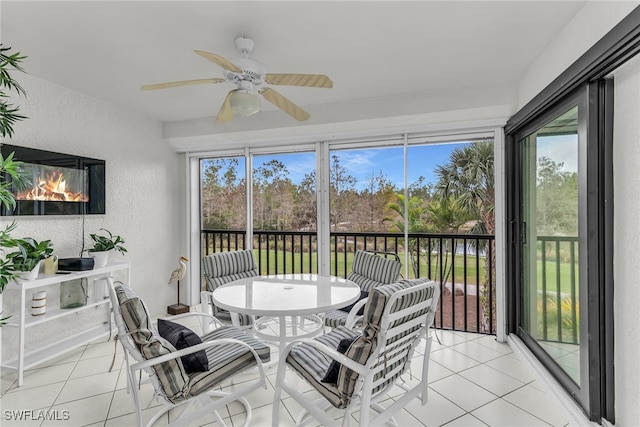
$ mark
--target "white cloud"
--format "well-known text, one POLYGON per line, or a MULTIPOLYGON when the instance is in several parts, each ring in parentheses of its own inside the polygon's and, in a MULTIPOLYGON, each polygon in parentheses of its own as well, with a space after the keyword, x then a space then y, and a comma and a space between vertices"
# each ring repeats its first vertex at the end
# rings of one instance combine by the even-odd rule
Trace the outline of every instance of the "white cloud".
POLYGON ((578 137, 575 133, 571 135, 564 135, 558 136, 542 137, 537 140, 537 158, 546 157, 557 163, 563 163, 562 171, 571 172, 578 172, 578 137))

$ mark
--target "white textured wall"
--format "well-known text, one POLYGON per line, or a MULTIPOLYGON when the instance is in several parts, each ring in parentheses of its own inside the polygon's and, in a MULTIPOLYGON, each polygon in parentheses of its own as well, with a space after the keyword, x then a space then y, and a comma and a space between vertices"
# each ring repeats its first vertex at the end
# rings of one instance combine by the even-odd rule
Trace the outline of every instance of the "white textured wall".
POLYGON ((573 63, 636 7, 640 5, 640 1, 588 1, 558 36, 530 66, 521 78, 518 90, 518 108, 521 108, 573 63))
POLYGON ((615 371, 616 425, 625 426, 640 426, 640 371, 639 367, 640 353, 640 322, 637 317, 640 304, 640 293, 638 289, 638 277, 640 270, 640 234, 637 229, 640 222, 640 174, 638 174, 638 162, 640 155, 640 56, 636 56, 630 63, 626 64, 614 74, 615 90, 614 123, 614 150, 613 154, 614 172, 614 289, 615 353, 615 371))
MULTIPOLYGON (((177 258, 184 254, 184 200, 185 177, 183 156, 173 152, 161 136, 161 124, 133 112, 127 111, 28 75, 16 75, 27 92, 27 98, 15 99, 22 107, 21 112, 30 118, 16 125, 14 138, 5 143, 102 159, 106 160, 106 215, 86 215, 84 239, 89 246, 89 235, 103 227, 124 237, 129 254, 117 257, 132 264, 132 284, 139 292, 153 314, 164 312, 167 305, 175 303, 175 288, 166 285, 170 273, 177 265, 177 258)), ((38 240, 51 239, 54 245, 54 253, 60 257, 78 256, 82 243, 82 216, 42 217, 17 217, 18 226, 14 236, 31 236, 38 240)), ((63 324, 49 324, 31 331, 27 344, 34 345, 69 333, 63 324)), ((14 343, 8 328, 3 328, 3 358, 15 350, 14 343)), ((3 294, 5 313, 9 314, 14 302, 9 292, 3 294)), ((73 316, 65 321, 76 324, 87 320, 73 316)), ((0 217, 1 226, 9 220, 0 217)))

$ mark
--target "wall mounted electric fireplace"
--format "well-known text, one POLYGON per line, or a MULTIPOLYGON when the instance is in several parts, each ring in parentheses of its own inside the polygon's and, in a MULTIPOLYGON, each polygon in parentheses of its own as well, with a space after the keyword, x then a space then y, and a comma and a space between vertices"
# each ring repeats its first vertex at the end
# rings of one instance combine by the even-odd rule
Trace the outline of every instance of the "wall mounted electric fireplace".
MULTIPOLYGON (((59 215, 82 214, 105 214, 105 161, 101 160, 17 146, 2 144, 0 148, 2 154, 5 158, 14 151, 14 159, 23 162, 20 169, 29 182, 23 188, 11 182, 10 188, 16 199, 16 209, 12 211, 2 206, 1 215, 59 215)), ((10 177, 2 177, 4 182, 10 182, 10 177)))

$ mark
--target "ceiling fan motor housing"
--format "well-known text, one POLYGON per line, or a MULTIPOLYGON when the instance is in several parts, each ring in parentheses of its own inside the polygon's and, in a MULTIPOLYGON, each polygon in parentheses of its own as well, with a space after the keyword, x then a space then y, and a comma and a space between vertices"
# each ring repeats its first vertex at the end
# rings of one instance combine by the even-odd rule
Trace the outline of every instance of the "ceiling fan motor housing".
POLYGON ((237 83, 240 81, 248 81, 257 86, 262 84, 264 81, 264 77, 266 73, 266 68, 261 64, 248 58, 236 58, 231 61, 240 68, 242 69, 242 73, 238 73, 227 70, 224 71, 225 78, 230 82, 237 83))

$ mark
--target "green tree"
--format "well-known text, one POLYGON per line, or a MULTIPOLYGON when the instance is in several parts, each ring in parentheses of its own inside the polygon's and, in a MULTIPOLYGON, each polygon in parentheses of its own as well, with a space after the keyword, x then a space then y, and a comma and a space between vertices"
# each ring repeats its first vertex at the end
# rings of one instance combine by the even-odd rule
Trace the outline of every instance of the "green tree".
POLYGON ((431 183, 425 183, 425 176, 420 176, 415 182, 411 183, 408 187, 408 193, 410 197, 418 197, 424 200, 429 200, 433 197, 434 189, 434 185, 431 183))
POLYGON ((359 193, 358 197, 359 201, 358 205, 360 209, 354 213, 354 219, 350 222, 359 224, 356 231, 371 232, 377 232, 384 231, 383 220, 390 212, 387 212, 389 204, 396 199, 395 193, 396 188, 386 175, 380 170, 378 174, 370 173, 365 183, 365 189, 359 193))
MULTIPOLYGON (((457 148, 453 150, 447 163, 437 167, 435 173, 437 177, 436 192, 441 198, 453 198, 459 206, 467 212, 469 218, 478 218, 471 232, 478 233, 486 233, 495 235, 495 199, 494 176, 494 150, 492 141, 482 141, 472 143, 461 148, 457 148)), ((483 316, 483 328, 489 331, 489 308, 495 313, 495 280, 491 280, 491 293, 494 297, 493 301, 489 299, 489 290, 486 282, 482 288, 480 297, 483 316)), ((495 278, 495 242, 491 242, 491 257, 485 257, 485 273, 495 278)))
POLYGON ((316 182, 316 173, 315 170, 304 175, 303 179, 297 187, 294 211, 294 217, 297 221, 296 229, 303 230, 317 230, 317 205, 316 182))
POLYGON ((203 224, 204 228, 221 229, 244 229, 246 220, 245 185, 245 180, 239 177, 239 160, 235 158, 218 158, 203 161, 202 172, 202 212, 203 224))
POLYGON ((543 235, 555 235, 576 236, 578 232, 577 228, 578 220, 578 190, 577 173, 563 170, 564 164, 555 162, 545 156, 538 158, 537 178, 537 190, 536 213, 537 233, 543 235))
POLYGON ((284 230, 289 228, 292 222, 293 204, 295 190, 294 186, 289 177, 289 171, 284 163, 276 159, 273 159, 254 169, 253 173, 254 183, 254 226, 259 230, 284 230))
POLYGON ((495 213, 494 160, 493 143, 488 141, 474 142, 464 147, 453 150, 447 163, 436 168, 435 172, 437 179, 436 192, 441 198, 453 197, 462 209, 467 210, 470 217, 475 217, 479 219, 482 231, 489 234, 495 234, 495 213))
MULTIPOLYGON (((433 233, 442 233, 455 234, 459 233, 462 226, 465 225, 470 218, 468 211, 462 207, 458 201, 452 197, 440 197, 438 196, 431 199, 428 205, 427 210, 428 217, 426 231, 433 233)), ((453 267, 453 258, 457 252, 458 244, 458 239, 444 239, 440 240, 433 240, 430 246, 426 241, 425 253, 429 254, 431 265, 434 265, 435 274, 442 272, 441 282, 445 283, 449 280, 453 267)))
MULTIPOLYGON (((409 198, 407 205, 406 214, 408 228, 406 233, 416 233, 426 231, 427 225, 427 210, 423 200, 415 196, 409 198)), ((389 203, 388 207, 394 214, 384 217, 383 221, 390 223, 393 227, 397 228, 401 233, 405 233, 405 197, 403 193, 397 193, 395 202, 389 203)), ((415 277, 419 276, 419 257, 420 251, 418 247, 418 239, 414 238, 409 238, 407 244, 407 250, 409 254, 412 269, 415 277)))
POLYGON ((333 154, 330 161, 330 213, 333 230, 337 231, 349 212, 355 209, 353 196, 356 192, 356 187, 357 179, 353 176, 349 174, 347 169, 340 164, 340 160, 338 156, 333 154))

